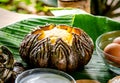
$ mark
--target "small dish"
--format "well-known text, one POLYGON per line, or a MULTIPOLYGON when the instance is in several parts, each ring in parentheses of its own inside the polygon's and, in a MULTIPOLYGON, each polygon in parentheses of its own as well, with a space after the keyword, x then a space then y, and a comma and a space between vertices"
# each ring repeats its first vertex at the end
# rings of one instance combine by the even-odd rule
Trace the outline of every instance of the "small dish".
POLYGON ((18 75, 15 81, 15 83, 76 83, 76 82, 73 77, 66 73, 58 70, 46 68, 37 68, 33 69, 27 70, 22 73, 18 75))
POLYGON ((113 40, 118 37, 120 37, 120 30, 116 30, 118 31, 111 31, 103 34, 98 37, 96 41, 96 50, 97 54, 101 56, 104 62, 108 68, 109 69, 115 73, 118 74, 120 74, 120 64, 117 63, 120 62, 120 57, 117 57, 113 55, 111 55, 107 53, 106 53, 103 51, 106 46, 111 43, 113 43, 113 40))

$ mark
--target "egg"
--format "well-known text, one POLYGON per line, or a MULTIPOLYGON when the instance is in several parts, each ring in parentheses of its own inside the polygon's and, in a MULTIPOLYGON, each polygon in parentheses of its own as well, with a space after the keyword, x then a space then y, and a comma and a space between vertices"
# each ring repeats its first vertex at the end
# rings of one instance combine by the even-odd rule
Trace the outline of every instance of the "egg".
POLYGON ((117 43, 120 44, 120 37, 118 37, 114 39, 113 42, 113 43, 117 43))
POLYGON ((120 64, 120 44, 116 43, 111 43, 109 44, 104 48, 105 58, 109 60, 118 64, 120 64))

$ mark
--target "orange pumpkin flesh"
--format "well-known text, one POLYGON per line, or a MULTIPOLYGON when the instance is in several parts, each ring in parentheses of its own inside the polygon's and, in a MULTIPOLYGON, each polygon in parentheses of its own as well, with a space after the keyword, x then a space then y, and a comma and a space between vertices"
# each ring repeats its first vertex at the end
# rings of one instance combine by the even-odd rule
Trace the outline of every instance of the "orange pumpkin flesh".
POLYGON ((37 30, 32 32, 32 34, 40 34, 38 33, 42 34, 39 36, 39 40, 49 37, 51 41, 52 44, 55 44, 56 40, 60 38, 68 44, 71 45, 72 43, 73 36, 72 33, 74 33, 80 35, 80 30, 79 30, 76 28, 68 27, 70 26, 61 25, 57 26, 52 25, 45 27, 44 27, 41 29, 37 29, 37 30))

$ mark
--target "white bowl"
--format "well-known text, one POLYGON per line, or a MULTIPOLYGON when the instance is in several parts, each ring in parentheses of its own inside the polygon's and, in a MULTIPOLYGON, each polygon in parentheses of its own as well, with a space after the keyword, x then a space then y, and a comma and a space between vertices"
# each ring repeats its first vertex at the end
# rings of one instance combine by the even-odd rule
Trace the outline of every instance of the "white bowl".
POLYGON ((15 81, 15 83, 76 83, 76 82, 73 77, 66 73, 58 70, 46 68, 37 68, 33 69, 27 70, 22 73, 18 75, 15 81))

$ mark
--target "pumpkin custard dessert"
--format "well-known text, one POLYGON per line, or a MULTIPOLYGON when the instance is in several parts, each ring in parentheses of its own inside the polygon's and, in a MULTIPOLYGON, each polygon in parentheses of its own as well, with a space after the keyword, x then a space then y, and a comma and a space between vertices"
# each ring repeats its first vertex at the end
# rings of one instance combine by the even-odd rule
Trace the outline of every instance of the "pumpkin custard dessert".
POLYGON ((51 24, 49 25, 36 27, 38 28, 34 30, 25 37, 22 42, 19 50, 21 58, 30 66, 33 67, 47 68, 52 68, 64 71, 69 71, 67 72, 75 71, 83 67, 88 63, 91 58, 93 52, 94 46, 92 39, 90 38, 88 34, 83 31, 82 29, 73 27, 66 25, 57 25, 51 24))

